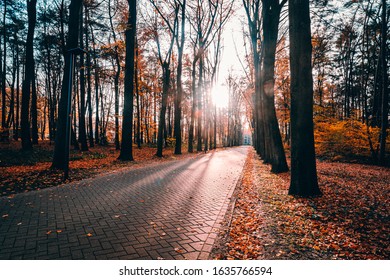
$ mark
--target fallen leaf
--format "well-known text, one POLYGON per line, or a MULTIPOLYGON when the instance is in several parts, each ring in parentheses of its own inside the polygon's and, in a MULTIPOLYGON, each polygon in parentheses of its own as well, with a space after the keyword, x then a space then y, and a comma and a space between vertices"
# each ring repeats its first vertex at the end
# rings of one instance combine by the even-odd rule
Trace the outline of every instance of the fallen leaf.
POLYGON ((182 251, 181 249, 176 247, 175 249, 174 247, 175 252, 179 253, 183 253, 183 249, 182 251))

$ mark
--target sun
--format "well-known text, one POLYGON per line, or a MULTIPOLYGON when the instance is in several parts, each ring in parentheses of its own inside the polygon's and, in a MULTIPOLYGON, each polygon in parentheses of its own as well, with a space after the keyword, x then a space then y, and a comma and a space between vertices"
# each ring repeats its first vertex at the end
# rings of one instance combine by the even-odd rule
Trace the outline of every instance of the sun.
POLYGON ((213 104, 217 106, 217 108, 227 108, 229 104, 229 94, 228 89, 226 86, 222 85, 215 85, 212 90, 211 92, 212 100, 213 104))

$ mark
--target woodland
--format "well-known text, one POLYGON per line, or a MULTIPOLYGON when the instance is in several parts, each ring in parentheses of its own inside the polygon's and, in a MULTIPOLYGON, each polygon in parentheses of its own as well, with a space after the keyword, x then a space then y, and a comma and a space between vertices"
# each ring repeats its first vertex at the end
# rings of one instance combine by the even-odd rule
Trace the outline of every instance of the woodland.
POLYGON ((21 193, 59 185, 63 183, 90 177, 102 172, 146 163, 180 159, 211 151, 245 144, 254 146, 248 158, 238 192, 236 208, 229 224, 233 229, 221 239, 221 245, 214 255, 216 259, 284 258, 388 259, 390 250, 389 237, 389 193, 390 189, 389 152, 389 45, 388 37, 390 10, 387 0, 166 0, 27 0, 21 1, 1 0, 0 49, 0 138, 0 195, 10 197, 21 193), (348 201, 346 208, 340 209, 335 201, 348 201), (259 236, 269 239, 269 245, 259 244, 259 236), (251 235, 250 246, 241 236, 251 235), (332 221, 332 228, 321 226, 332 221))

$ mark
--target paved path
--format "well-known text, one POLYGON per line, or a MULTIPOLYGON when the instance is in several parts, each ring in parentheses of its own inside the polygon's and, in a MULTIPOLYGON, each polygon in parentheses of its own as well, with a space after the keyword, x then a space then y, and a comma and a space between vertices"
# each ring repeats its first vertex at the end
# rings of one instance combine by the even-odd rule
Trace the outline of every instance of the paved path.
POLYGON ((207 259, 228 206, 230 197, 242 171, 248 149, 247 147, 239 147, 206 154, 193 158, 150 165, 144 168, 134 169, 129 168, 81 181, 57 187, 17 195, 11 199, 4 197, 0 198, 0 259, 180 259, 207 259))

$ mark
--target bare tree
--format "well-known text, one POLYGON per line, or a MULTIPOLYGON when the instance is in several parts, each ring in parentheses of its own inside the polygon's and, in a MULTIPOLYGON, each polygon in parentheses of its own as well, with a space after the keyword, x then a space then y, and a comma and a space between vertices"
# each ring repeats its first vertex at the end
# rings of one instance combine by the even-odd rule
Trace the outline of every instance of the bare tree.
POLYGON ((157 47, 159 61, 162 68, 162 75, 163 86, 161 107, 158 127, 157 142, 157 150, 156 154, 159 158, 163 156, 163 147, 165 124, 165 117, 167 105, 168 93, 170 87, 170 83, 171 73, 170 67, 174 44, 176 36, 178 21, 178 15, 180 7, 178 3, 174 2, 172 8, 169 2, 163 6, 157 4, 155 0, 150 0, 150 1, 167 27, 167 30, 169 34, 168 45, 164 55, 163 53, 158 25, 158 20, 155 21, 154 32, 154 37, 157 47))
POLYGON ((189 132, 188 148, 189 153, 193 151, 194 132, 195 124, 195 117, 197 120, 197 151, 202 151, 202 122, 203 110, 202 101, 204 93, 204 62, 206 50, 225 23, 231 14, 234 1, 214 0, 197 0, 196 3, 188 4, 191 10, 190 23, 191 27, 194 31, 194 35, 191 39, 194 52, 192 63, 192 91, 193 99, 189 132), (198 83, 196 83, 196 69, 198 66, 198 83), (220 21, 216 21, 219 11, 221 16, 220 21))

